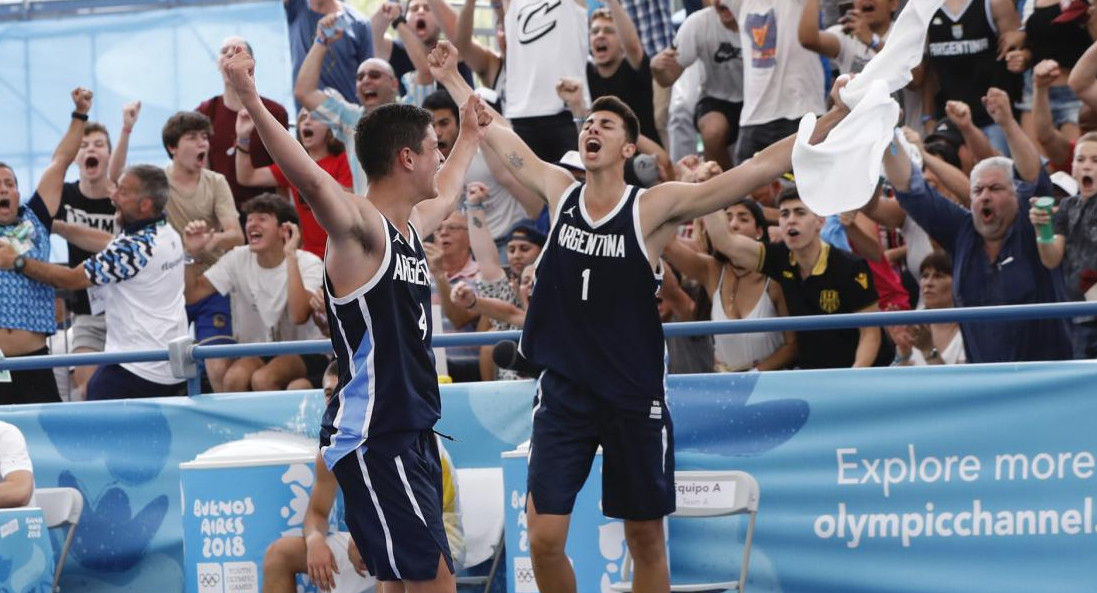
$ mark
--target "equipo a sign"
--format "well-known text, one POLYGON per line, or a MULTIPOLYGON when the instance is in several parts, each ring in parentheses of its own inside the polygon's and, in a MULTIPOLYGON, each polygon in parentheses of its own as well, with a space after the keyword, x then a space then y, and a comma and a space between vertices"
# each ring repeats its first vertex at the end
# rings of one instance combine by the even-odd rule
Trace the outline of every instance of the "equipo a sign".
POLYGON ((700 509, 708 509, 727 508, 734 505, 736 490, 736 483, 729 481, 709 481, 682 479, 677 479, 675 484, 676 500, 678 508, 686 507, 700 509))

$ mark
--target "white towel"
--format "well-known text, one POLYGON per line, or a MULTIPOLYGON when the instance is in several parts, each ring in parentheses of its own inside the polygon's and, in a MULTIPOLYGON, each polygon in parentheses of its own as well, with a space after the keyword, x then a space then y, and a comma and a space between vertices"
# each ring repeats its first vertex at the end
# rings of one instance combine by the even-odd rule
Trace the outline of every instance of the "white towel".
POLYGON ((892 27, 885 46, 841 92, 842 99, 851 109, 851 113, 832 130, 825 141, 817 145, 809 144, 816 120, 815 114, 808 113, 801 121, 792 157, 799 193, 805 204, 817 214, 825 216, 859 208, 868 202, 874 192, 882 166, 881 157, 885 148, 892 140, 900 109, 890 95, 906 86, 912 79, 911 70, 921 62, 929 20, 945 0, 910 0, 892 27))

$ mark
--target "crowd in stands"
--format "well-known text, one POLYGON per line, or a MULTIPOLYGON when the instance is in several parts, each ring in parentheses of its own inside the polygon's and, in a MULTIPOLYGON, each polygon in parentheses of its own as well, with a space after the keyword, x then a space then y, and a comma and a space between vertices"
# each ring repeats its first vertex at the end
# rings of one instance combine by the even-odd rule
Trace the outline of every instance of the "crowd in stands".
MULTIPOLYGON (((1097 9, 1085 0, 946 0, 929 22, 923 59, 908 87, 894 95, 903 110, 874 197, 861 209, 821 218, 800 198, 794 170, 755 189, 747 200, 683 226, 666 252, 659 310, 662 321, 725 320, 862 312, 1097 300, 1097 123, 1097 9)), ((493 39, 475 37, 476 0, 383 2, 371 17, 338 0, 285 0, 295 106, 263 101, 289 134, 291 108, 296 142, 349 193, 364 194, 370 165, 360 162, 354 130, 361 116, 386 103, 414 104, 431 112, 440 152, 448 156, 459 133, 461 109, 431 71, 430 52, 446 39, 460 53, 460 74, 538 156, 584 179, 577 134, 598 97, 619 96, 639 118, 637 152, 625 168, 632 185, 703 182, 796 132, 802 115, 824 113, 832 80, 859 72, 886 46, 902 0, 703 0, 672 14, 669 0, 605 0, 594 7, 579 0, 492 0, 493 39)), ((189 334, 200 344, 273 342, 322 338, 329 334, 323 259, 327 238, 305 200, 272 160, 227 80, 223 93, 157 123, 140 119, 140 96, 125 106, 118 136, 87 117, 95 96, 84 87, 73 90, 70 124, 35 187, 0 162, 0 352, 9 357, 45 354, 59 326, 70 333, 72 352, 155 350, 189 334), (161 125, 167 164, 126 163, 130 134, 136 125, 161 125), (68 265, 48 264, 51 232, 69 242, 68 265), (63 181, 75 162, 79 180, 63 181)), ((1097 317, 706 336, 668 339, 670 372, 713 372, 1097 358, 1097 317)), ((509 172, 507 158, 482 145, 468 167, 461 204, 425 243, 437 319, 446 333, 520 329, 535 281, 537 257, 552 235, 544 203, 509 172)), ((183 385, 164 361, 72 369, 60 382, 51 370, 13 372, 0 386, 0 404, 181 394, 183 385)), ((317 354, 206 360, 204 375, 212 392, 319 388, 328 359, 317 354)), ((513 379, 530 374, 512 352, 490 346, 438 349, 437 367, 456 381, 513 379)), ((220 48, 219 69, 235 51, 253 52, 247 40, 230 36, 220 48)))

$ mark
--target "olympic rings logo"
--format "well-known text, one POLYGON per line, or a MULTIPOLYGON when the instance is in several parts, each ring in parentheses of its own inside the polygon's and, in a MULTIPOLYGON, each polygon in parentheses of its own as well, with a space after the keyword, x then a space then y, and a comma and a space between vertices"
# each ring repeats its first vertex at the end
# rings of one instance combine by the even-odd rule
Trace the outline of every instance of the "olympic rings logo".
POLYGON ((523 567, 521 568, 516 568, 515 573, 515 579, 516 583, 528 584, 534 582, 534 575, 532 567, 523 567))
POLYGON ((219 584, 221 575, 216 573, 199 573, 199 583, 202 588, 210 587, 214 587, 219 584))

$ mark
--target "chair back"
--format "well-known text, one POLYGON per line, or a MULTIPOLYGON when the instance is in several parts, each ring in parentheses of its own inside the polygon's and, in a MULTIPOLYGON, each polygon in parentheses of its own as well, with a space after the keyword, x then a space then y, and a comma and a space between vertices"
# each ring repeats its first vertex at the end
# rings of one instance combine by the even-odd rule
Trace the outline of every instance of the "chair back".
POLYGON ((81 516, 84 502, 82 495, 77 489, 69 487, 35 489, 35 496, 38 506, 42 509, 47 528, 61 527, 67 525, 67 532, 58 558, 53 582, 52 591, 56 593, 60 591, 59 580, 81 516))
POLYGON ((48 528, 58 527, 66 523, 78 524, 83 509, 83 498, 79 491, 70 487, 60 487, 58 488, 40 488, 35 490, 35 496, 38 506, 42 509, 45 521, 48 528))
POLYGON ((504 493, 502 468, 458 468, 456 472, 457 484, 460 499, 461 521, 465 539, 465 566, 472 567, 493 558, 502 536, 505 521, 504 512, 504 493))

